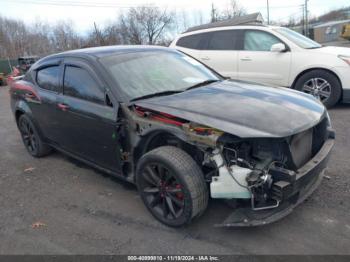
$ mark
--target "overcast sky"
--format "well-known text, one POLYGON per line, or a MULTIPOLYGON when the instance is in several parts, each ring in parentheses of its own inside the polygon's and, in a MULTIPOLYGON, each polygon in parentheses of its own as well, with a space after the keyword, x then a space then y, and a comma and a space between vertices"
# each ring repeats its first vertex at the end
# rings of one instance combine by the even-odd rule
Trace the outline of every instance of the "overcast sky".
MULTIPOLYGON (((32 22, 39 19, 52 23, 58 20, 63 20, 70 19, 73 23, 77 31, 83 33, 93 26, 94 22, 102 26, 115 18, 119 12, 127 10, 127 8, 139 5, 152 4, 170 10, 174 10, 180 13, 184 11, 188 14, 191 25, 197 23, 201 15, 204 21, 209 20, 210 14, 211 4, 223 9, 228 4, 229 0, 113 0, 21 0, 1 0, 0 14, 7 17, 21 19, 26 22, 32 22)), ((302 15, 301 6, 305 0, 269 0, 270 4, 270 19, 274 21, 288 21, 290 16, 298 18, 302 15)), ((308 4, 311 16, 321 14, 332 9, 350 5, 350 0, 309 0, 308 4)), ((266 0, 240 0, 239 2, 249 13, 259 11, 266 19, 266 0)))

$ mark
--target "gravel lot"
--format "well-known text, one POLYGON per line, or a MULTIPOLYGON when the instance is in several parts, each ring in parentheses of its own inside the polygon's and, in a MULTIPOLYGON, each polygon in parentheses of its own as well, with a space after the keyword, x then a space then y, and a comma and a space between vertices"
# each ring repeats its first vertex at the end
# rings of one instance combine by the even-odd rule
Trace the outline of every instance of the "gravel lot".
POLYGON ((221 222, 230 212, 229 208, 219 201, 211 201, 208 209, 204 216, 186 228, 176 229, 167 228, 154 220, 143 205, 134 186, 105 175, 60 154, 56 153, 42 159, 34 159, 25 150, 16 127, 9 105, 8 87, 0 87, 0 203, 2 210, 0 214, 0 254, 189 254, 350 254, 350 123, 350 105, 341 105, 330 111, 334 126, 337 132, 337 139, 327 174, 331 180, 325 179, 320 187, 308 201, 294 211, 291 215, 276 223, 264 227, 239 229, 231 228, 213 228, 213 224, 221 222))

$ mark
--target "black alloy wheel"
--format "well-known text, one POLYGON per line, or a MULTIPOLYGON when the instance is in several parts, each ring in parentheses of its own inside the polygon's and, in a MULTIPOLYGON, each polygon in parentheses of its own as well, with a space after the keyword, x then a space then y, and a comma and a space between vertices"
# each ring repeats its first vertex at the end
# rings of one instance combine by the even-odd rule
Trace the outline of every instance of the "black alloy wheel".
POLYGON ((23 141, 26 148, 31 155, 33 155, 37 154, 38 146, 38 139, 35 132, 32 124, 27 118, 23 117, 21 117, 19 121, 19 128, 22 138, 23 141))
POLYGON ((43 142, 32 121, 31 120, 27 115, 23 114, 19 117, 18 122, 18 127, 24 144, 27 150, 32 156, 37 157, 41 157, 46 155, 50 153, 52 149, 51 147, 43 142))
POLYGON ((156 219, 169 226, 176 227, 182 226, 191 222, 195 217, 199 217, 206 209, 208 201, 208 191, 202 171, 198 165, 189 154, 178 148, 171 146, 164 146, 155 149, 145 154, 138 162, 136 173, 136 183, 141 197, 147 208, 156 219))
POLYGON ((170 170, 163 165, 159 163, 151 163, 146 165, 142 174, 141 183, 141 187, 147 204, 157 216, 162 217, 166 220, 173 220, 178 218, 182 215, 184 208, 184 196, 183 187, 170 170))

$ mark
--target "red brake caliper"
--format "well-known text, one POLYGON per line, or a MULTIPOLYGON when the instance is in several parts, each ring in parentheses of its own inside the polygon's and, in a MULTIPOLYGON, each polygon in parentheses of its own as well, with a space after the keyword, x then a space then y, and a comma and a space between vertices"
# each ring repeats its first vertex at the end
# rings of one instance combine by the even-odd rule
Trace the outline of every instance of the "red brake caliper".
MULTIPOLYGON (((179 200, 183 200, 184 197, 183 192, 176 192, 176 196, 179 200)), ((181 189, 181 186, 182 185, 178 184, 174 187, 177 189, 181 189)))

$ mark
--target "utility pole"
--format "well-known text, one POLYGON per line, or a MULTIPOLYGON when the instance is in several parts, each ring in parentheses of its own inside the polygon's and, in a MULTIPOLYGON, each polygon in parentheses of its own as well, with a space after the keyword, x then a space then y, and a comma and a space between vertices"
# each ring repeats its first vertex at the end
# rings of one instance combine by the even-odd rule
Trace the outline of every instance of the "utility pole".
POLYGON ((270 17, 269 4, 269 0, 267 0, 267 23, 269 26, 270 22, 270 17))
POLYGON ((306 35, 305 24, 305 5, 301 5, 302 13, 302 34, 305 35, 306 35))
POLYGON ((305 0, 305 34, 308 38, 309 34, 309 30, 308 17, 308 0, 305 0))
POLYGON ((211 23, 219 21, 218 20, 217 9, 215 8, 213 3, 212 1, 211 14, 211 23))
POLYGON ((94 23, 94 27, 96 35, 96 39, 97 41, 98 39, 99 45, 103 45, 104 43, 104 41, 100 31, 99 31, 95 22, 94 23))

